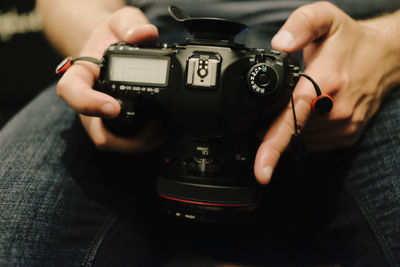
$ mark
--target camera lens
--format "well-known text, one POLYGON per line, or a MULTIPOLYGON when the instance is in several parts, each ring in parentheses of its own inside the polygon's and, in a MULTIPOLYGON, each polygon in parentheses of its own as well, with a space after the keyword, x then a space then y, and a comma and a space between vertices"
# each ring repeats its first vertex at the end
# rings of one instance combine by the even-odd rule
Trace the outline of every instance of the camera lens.
POLYGON ((212 138, 208 140, 179 140, 166 147, 166 151, 170 155, 164 165, 164 169, 157 178, 157 191, 160 197, 163 211, 174 217, 206 222, 243 221, 251 220, 261 201, 260 188, 256 183, 251 170, 247 142, 226 139, 216 142, 212 138))

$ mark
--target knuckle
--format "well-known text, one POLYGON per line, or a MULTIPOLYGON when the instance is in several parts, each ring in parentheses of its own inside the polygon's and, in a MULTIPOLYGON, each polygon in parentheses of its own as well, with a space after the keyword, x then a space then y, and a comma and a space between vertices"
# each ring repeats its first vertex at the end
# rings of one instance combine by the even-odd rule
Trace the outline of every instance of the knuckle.
POLYGON ((305 5, 307 6, 303 6, 294 11, 293 15, 302 19, 306 24, 307 25, 306 28, 310 29, 315 38, 319 37, 318 36, 318 30, 315 25, 316 18, 316 14, 314 10, 309 6, 305 5))
POLYGON ((347 127, 346 128, 345 132, 344 133, 346 137, 347 135, 347 139, 350 140, 351 140, 358 136, 357 135, 358 131, 357 132, 358 127, 354 124, 352 124, 347 127))
POLYGON ((64 98, 66 85, 64 79, 60 79, 58 83, 57 84, 56 90, 57 88, 57 93, 63 100, 64 98))
POLYGON ((312 20, 313 16, 314 18, 314 13, 311 5, 304 5, 295 10, 293 14, 297 16, 303 17, 304 18, 308 20, 312 20))
POLYGON ((320 37, 326 30, 330 25, 329 20, 322 24, 321 25, 321 20, 324 21, 325 16, 332 13, 333 11, 339 9, 335 5, 331 3, 326 1, 319 2, 310 4, 302 6, 295 10, 293 14, 301 20, 303 20, 305 24, 305 28, 309 30, 312 36, 316 39, 320 37))
POLYGON ((125 6, 121 8, 117 13, 119 15, 127 14, 131 15, 131 13, 137 13, 135 14, 139 13, 139 9, 135 7, 131 6, 125 6))
POLYGON ((120 18, 130 18, 141 19, 145 19, 145 17, 143 13, 139 8, 131 6, 127 6, 123 7, 113 14, 112 19, 119 21, 122 19, 120 18))
POLYGON ((351 119, 353 113, 353 109, 350 107, 343 107, 345 108, 341 108, 337 110, 336 111, 336 112, 334 120, 337 121, 346 121, 351 119))
POLYGON ((133 27, 143 24, 148 24, 149 22, 143 12, 139 8, 128 6, 122 8, 117 11, 109 18, 108 23, 112 30, 116 32, 119 36, 119 38, 123 38, 127 30, 133 27))
POLYGON ((92 109, 90 107, 82 105, 78 106, 75 107, 77 113, 78 112, 80 114, 90 115, 94 113, 92 109))
POLYGON ((328 1, 320 1, 316 3, 315 2, 315 6, 318 6, 322 8, 333 9, 331 8, 336 8, 336 6, 332 3, 328 1))
POLYGON ((349 137, 343 141, 342 146, 343 147, 347 148, 352 146, 357 143, 358 139, 359 139, 358 136, 354 135, 354 136, 349 137))
POLYGON ((309 6, 313 14, 317 14, 321 12, 322 11, 329 11, 327 12, 335 11, 335 12, 340 9, 334 4, 328 1, 320 1, 306 5, 305 7, 309 6))
POLYGON ((350 80, 348 73, 345 73, 337 72, 331 74, 328 79, 329 88, 331 88, 331 91, 328 93, 337 93, 341 90, 346 90, 344 89, 349 88, 350 80))
POLYGON ((359 139, 361 133, 359 129, 360 129, 358 124, 353 123, 344 128, 342 132, 338 137, 339 139, 340 137, 340 146, 345 148, 353 146, 359 139))
POLYGON ((108 150, 108 143, 105 137, 103 136, 97 136, 97 135, 92 137, 92 140, 95 146, 98 150, 102 150, 103 151, 108 150))
MULTIPOLYGON (((284 120, 283 123, 285 128, 289 130, 291 134, 294 134, 295 133, 294 126, 294 122, 291 120, 284 120)), ((297 123, 300 128, 301 128, 303 124, 298 120, 297 123)))

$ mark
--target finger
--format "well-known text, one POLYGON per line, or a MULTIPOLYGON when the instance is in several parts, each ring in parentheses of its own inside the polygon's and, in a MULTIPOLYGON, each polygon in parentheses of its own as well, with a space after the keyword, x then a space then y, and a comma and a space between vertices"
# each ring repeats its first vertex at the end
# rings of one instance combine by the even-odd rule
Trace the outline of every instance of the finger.
POLYGON ((130 30, 128 30, 124 36, 123 40, 126 42, 131 43, 150 43, 156 41, 158 38, 158 31, 157 27, 151 24, 146 24, 130 30))
POLYGON ((311 152, 323 152, 338 149, 350 147, 356 143, 360 136, 361 132, 354 132, 354 129, 358 126, 353 125, 351 126, 347 126, 340 129, 334 128, 336 129, 327 129, 327 131, 320 134, 304 135, 304 137, 307 149, 311 152))
POLYGON ((98 149, 106 151, 117 151, 123 153, 141 153, 149 151, 153 149, 159 145, 163 140, 160 136, 158 130, 158 125, 150 123, 145 125, 142 130, 136 135, 134 137, 128 138, 119 137, 111 133, 105 128, 103 123, 101 119, 96 117, 90 117, 81 115, 80 117, 83 125, 89 136, 94 143, 98 149))
POLYGON ((327 131, 327 129, 338 129, 342 127, 351 123, 353 112, 354 114, 354 105, 350 99, 343 99, 343 97, 336 97, 335 100, 335 104, 329 114, 322 115, 318 114, 311 114, 309 119, 305 127, 303 132, 306 134, 312 134, 327 131))
POLYGON ((154 40, 158 39, 158 31, 156 26, 151 25, 144 15, 139 9, 132 7, 125 7, 117 12, 113 17, 111 21, 111 29, 116 35, 117 39, 130 43, 140 43, 145 41, 154 40))
POLYGON ((307 148, 311 151, 315 151, 317 152, 330 150, 340 148, 345 148, 354 145, 359 139, 362 133, 368 124, 368 121, 353 121, 349 120, 336 123, 328 126, 320 131, 315 131, 311 133, 304 133, 304 137, 306 144, 307 148))
POLYGON ((272 40, 271 44, 274 49, 281 50, 288 52, 292 52, 300 50, 313 41, 318 39, 325 35, 332 34, 337 31, 340 21, 345 16, 338 16, 339 12, 345 14, 332 4, 328 2, 318 2, 303 6, 295 10, 272 40))
POLYGON ((158 30, 154 25, 148 24, 148 22, 144 15, 138 16, 135 8, 129 7, 125 7, 113 15, 103 26, 96 29, 92 34, 90 40, 86 45, 81 52, 81 56, 92 56, 97 58, 101 57, 105 49, 110 45, 119 41, 123 41, 129 43, 137 43, 152 42, 158 39, 158 30))
POLYGON ((98 69, 96 67, 90 66, 90 63, 80 63, 78 64, 74 64, 64 75, 60 80, 57 86, 57 91, 60 97, 65 101, 76 111, 81 114, 92 116, 99 116, 105 118, 114 118, 120 113, 120 104, 112 97, 92 89, 95 77, 98 73, 98 69))
MULTIPOLYGON (((294 134, 294 125, 291 104, 286 108, 272 124, 265 135, 264 139, 257 151, 254 168, 254 173, 258 182, 262 184, 267 184, 270 180, 272 175, 281 155, 289 144, 293 134, 294 134)), ((294 93, 294 103, 298 124, 300 127, 304 125, 311 110, 311 104, 313 97, 313 86, 304 79, 300 79, 294 93)))
MULTIPOLYGON (((99 74, 99 68, 91 63, 81 62, 77 62, 64 74, 57 87, 58 93, 66 102, 80 114, 91 116, 99 116, 105 118, 114 118, 120 113, 120 106, 117 100, 107 95, 92 89, 93 85, 99 74)), ((111 28, 105 31, 101 27, 92 34, 91 39, 82 51, 82 55, 87 56, 101 57, 105 47, 114 42, 121 40, 132 42, 142 42, 146 40, 150 40, 158 37, 158 32, 156 27, 148 24, 139 26, 138 23, 143 23, 147 22, 143 14, 138 13, 137 9, 128 7, 120 10, 113 17, 109 23, 111 28)))

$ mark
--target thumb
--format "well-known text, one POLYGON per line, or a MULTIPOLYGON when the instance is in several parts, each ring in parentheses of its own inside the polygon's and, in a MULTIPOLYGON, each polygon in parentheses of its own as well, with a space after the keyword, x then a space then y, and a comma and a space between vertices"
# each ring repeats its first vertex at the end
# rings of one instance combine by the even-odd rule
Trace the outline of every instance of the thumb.
MULTIPOLYGON (((292 103, 289 103, 288 105, 272 124, 265 134, 264 138, 258 149, 255 160, 254 167, 254 173, 257 180, 260 184, 265 184, 269 183, 275 168, 281 156, 284 152, 289 144, 295 131, 293 116, 292 103)), ((313 87, 309 82, 304 79, 300 79, 296 87, 294 94, 294 109, 296 110, 297 124, 301 129, 304 126, 311 111, 311 103, 314 97, 313 87)))
POLYGON ((271 42, 272 47, 277 50, 282 50, 288 52, 294 52, 302 49, 311 42, 316 40, 326 35, 330 35, 337 31, 341 21, 343 19, 347 16, 339 16, 340 13, 344 14, 341 10, 334 5, 328 2, 318 2, 312 4, 306 5, 299 8, 294 11, 279 31, 273 38, 271 42))
POLYGON ((131 43, 151 43, 152 41, 156 41, 158 38, 158 31, 157 27, 151 24, 144 24, 144 25, 137 26, 139 27, 129 29, 125 34, 124 38, 122 39, 126 42, 131 43))
POLYGON ((113 19, 111 23, 111 27, 112 31, 116 34, 118 39, 130 43, 138 43, 156 40, 158 39, 158 32, 157 27, 149 23, 149 22, 141 10, 133 7, 124 7, 115 14, 113 19))

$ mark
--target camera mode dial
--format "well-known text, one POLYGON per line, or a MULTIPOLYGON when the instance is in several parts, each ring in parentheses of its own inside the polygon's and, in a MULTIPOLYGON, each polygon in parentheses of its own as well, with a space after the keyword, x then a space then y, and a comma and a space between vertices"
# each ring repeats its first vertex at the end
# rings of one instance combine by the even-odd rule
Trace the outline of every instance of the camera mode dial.
POLYGON ((258 95, 265 96, 272 94, 275 90, 277 86, 277 75, 275 71, 265 63, 260 63, 253 66, 249 71, 247 77, 247 81, 249 89, 254 93, 258 95))

